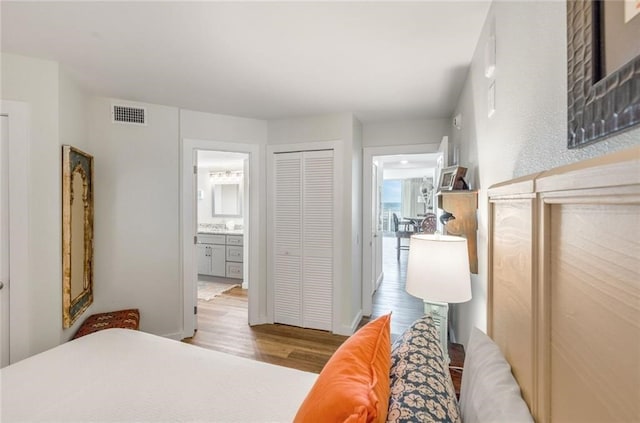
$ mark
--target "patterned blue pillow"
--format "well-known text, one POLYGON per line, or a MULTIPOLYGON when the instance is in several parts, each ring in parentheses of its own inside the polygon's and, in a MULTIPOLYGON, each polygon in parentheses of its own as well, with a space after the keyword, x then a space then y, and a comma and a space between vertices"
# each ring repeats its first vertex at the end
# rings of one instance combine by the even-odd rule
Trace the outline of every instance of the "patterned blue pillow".
POLYGON ((390 375, 391 393, 387 418, 387 422, 450 422, 457 423, 461 422, 460 412, 454 389, 448 369, 444 362, 443 354, 439 342, 437 330, 430 316, 424 316, 414 322, 392 346, 390 375))

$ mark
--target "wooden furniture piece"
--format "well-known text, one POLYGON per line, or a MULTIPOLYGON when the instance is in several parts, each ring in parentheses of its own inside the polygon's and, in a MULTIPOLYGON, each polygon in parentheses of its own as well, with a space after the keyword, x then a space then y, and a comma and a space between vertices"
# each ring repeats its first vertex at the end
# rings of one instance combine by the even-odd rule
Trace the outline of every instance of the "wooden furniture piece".
POLYGON ((461 390, 462 375, 465 357, 465 352, 463 344, 453 343, 449 343, 448 352, 450 360, 449 366, 449 370, 454 387, 455 393, 457 398, 459 399, 461 390))
POLYGON ((452 191, 442 191, 437 194, 438 207, 444 211, 452 214, 456 218, 449 221, 444 228, 444 234, 459 236, 467 238, 469 258, 470 273, 478 274, 477 243, 477 221, 476 214, 478 202, 477 201, 477 191, 461 190, 454 190, 452 191))
POLYGON ((640 235, 640 146, 635 148, 496 185, 489 190, 489 242, 488 333, 500 347, 511 366, 526 401, 537 422, 596 421, 637 421, 640 413, 640 235))

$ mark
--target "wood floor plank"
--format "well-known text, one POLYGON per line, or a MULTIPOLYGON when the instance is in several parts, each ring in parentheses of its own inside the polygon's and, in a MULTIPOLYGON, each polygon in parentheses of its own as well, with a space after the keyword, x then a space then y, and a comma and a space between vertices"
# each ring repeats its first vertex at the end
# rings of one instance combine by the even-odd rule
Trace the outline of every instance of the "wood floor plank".
MULTIPOLYGON (((252 327, 248 325, 248 303, 247 290, 237 287, 208 301, 198 300, 198 329, 195 336, 183 341, 202 347, 256 360, 312 372, 319 373, 335 351, 348 338, 324 331, 277 324, 256 325, 252 327)), ((402 250, 400 262, 396 260, 395 238, 385 237, 383 263, 384 279, 374 297, 371 317, 363 319, 360 326, 373 319, 392 311, 391 327, 392 339, 398 337, 412 322, 423 315, 423 301, 407 294, 404 288, 406 275, 407 252, 402 250)))

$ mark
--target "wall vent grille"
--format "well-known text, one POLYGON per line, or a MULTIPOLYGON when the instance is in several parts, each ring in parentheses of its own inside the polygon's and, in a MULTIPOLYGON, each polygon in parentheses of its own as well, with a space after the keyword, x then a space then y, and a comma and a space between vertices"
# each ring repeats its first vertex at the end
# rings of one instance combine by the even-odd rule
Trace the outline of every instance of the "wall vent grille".
POLYGON ((134 107, 114 104, 112 107, 112 121, 115 123, 120 123, 140 125, 147 125, 147 119, 146 108, 138 107, 134 107))

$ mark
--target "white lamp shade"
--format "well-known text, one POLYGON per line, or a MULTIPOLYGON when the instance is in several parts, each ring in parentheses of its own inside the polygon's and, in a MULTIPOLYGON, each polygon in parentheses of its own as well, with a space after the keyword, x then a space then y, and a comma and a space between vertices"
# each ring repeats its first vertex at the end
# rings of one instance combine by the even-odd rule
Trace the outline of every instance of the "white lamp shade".
POLYGON ((434 234, 436 235, 415 235, 411 237, 408 261, 406 284, 406 291, 410 294, 427 301, 450 303, 459 303, 469 301, 471 297, 470 275, 467 242, 466 238, 434 234))

